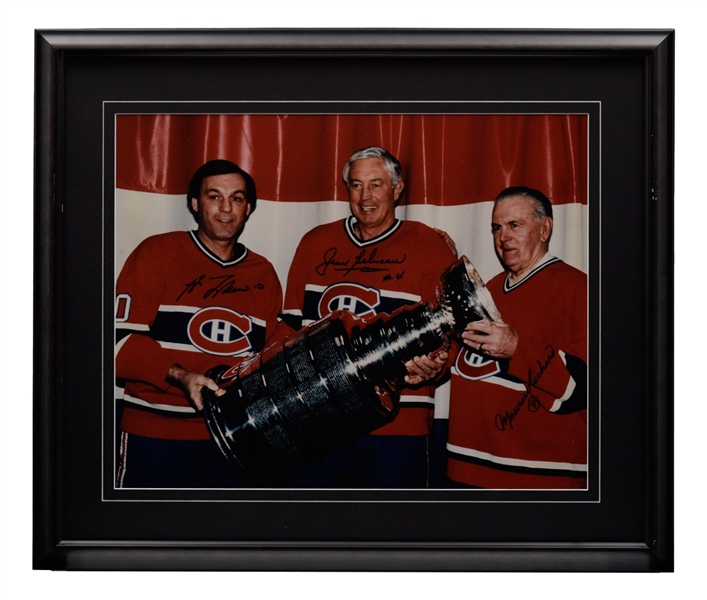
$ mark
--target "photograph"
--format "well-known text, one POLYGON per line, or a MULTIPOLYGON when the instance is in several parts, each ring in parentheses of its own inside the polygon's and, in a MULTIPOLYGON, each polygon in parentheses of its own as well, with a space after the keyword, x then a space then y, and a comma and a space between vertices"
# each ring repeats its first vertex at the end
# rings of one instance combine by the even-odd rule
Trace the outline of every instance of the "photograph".
MULTIPOLYGON (((522 489, 588 490, 588 400, 598 415, 599 394, 587 388, 588 326, 589 116, 578 104, 555 105, 549 114, 542 103, 483 105, 464 103, 420 115, 411 103, 404 114, 371 113, 372 107, 353 103, 348 113, 237 114, 238 104, 224 106, 224 114, 201 114, 199 103, 173 106, 173 113, 146 114, 147 105, 108 103, 105 111, 108 152, 115 147, 114 176, 114 232, 108 231, 106 253, 115 252, 115 399, 107 397, 105 417, 114 417, 115 489, 154 488, 522 489)), ((601 119, 594 102, 592 118, 601 119)))

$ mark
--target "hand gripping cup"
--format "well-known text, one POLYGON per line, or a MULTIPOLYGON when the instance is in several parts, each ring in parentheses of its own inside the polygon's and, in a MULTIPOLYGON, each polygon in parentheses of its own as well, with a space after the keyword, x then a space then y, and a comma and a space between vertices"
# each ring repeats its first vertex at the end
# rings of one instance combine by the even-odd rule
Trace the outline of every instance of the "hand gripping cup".
POLYGON ((463 256, 444 272, 437 290, 438 307, 420 303, 368 319, 359 318, 346 311, 337 311, 303 329, 287 339, 236 365, 216 367, 207 373, 226 393, 219 396, 206 388, 202 390, 205 420, 213 438, 234 469, 245 477, 264 483, 280 474, 306 465, 393 420, 399 408, 399 396, 407 371, 404 364, 416 356, 431 354, 448 348, 453 336, 460 335, 468 323, 484 319, 501 322, 500 314, 482 280, 469 260, 463 256))

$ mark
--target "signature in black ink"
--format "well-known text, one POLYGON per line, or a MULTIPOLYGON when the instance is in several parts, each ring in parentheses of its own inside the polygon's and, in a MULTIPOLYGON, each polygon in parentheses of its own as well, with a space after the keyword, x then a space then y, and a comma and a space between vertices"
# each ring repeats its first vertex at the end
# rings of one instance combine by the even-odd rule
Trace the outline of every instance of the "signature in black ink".
POLYGON ((235 283, 233 275, 225 275, 227 276, 213 277, 208 280, 211 281, 218 281, 215 285, 204 293, 204 298, 212 298, 217 296, 220 294, 226 294, 242 292, 246 292, 250 290, 250 286, 246 285, 242 287, 238 287, 235 283))
POLYGON ((202 274, 200 277, 185 285, 185 289, 181 292, 177 298, 178 301, 185 293, 191 294, 197 287, 202 285, 202 282, 205 277, 206 276, 202 274))
MULTIPOLYGON (((207 275, 203 274, 185 285, 184 289, 177 298, 178 301, 184 294, 190 294, 196 291, 198 287, 205 285, 206 282, 217 282, 204 293, 203 296, 204 299, 216 297, 221 294, 228 294, 242 292, 248 292, 252 287, 248 285, 242 286, 236 286, 234 275, 227 275, 205 279, 207 275)), ((266 286, 259 282, 254 285, 252 289, 262 290, 266 286)))
POLYGON ((337 249, 333 247, 324 252, 324 261, 315 267, 315 271, 318 275, 323 276, 325 275, 328 267, 331 266, 347 266, 350 260, 340 261, 336 260, 337 249))
POLYGON ((538 366, 537 372, 529 368, 527 382, 527 387, 511 411, 507 411, 503 414, 497 413, 494 419, 495 426, 499 431, 514 430, 513 422, 522 408, 527 405, 529 412, 536 412, 541 406, 538 398, 530 391, 530 387, 536 385, 540 380, 547 369, 550 363, 556 354, 554 349, 550 344, 546 348, 547 354, 544 362, 536 361, 538 366))
POLYGON ((390 274, 387 274, 383 277, 383 281, 391 281, 394 279, 400 281, 403 277, 405 272, 403 271, 394 275, 390 274))
POLYGON ((352 266, 347 268, 336 268, 337 271, 344 271, 344 276, 348 275, 353 271, 358 271, 368 273, 382 271, 389 271, 388 267, 382 265, 395 265, 404 263, 406 259, 406 254, 401 258, 376 258, 377 253, 377 249, 373 248, 368 255, 366 250, 364 249, 357 255, 352 266))
POLYGON ((354 258, 353 264, 350 264, 350 260, 337 260, 336 256, 337 252, 337 248, 330 248, 325 252, 323 262, 316 266, 315 272, 321 276, 325 274, 330 265, 335 271, 342 272, 344 277, 348 276, 352 271, 357 271, 367 273, 382 271, 387 271, 390 269, 386 265, 393 265, 405 263, 406 255, 401 258, 377 258, 377 249, 373 248, 369 254, 366 249, 362 249, 358 255, 354 258))

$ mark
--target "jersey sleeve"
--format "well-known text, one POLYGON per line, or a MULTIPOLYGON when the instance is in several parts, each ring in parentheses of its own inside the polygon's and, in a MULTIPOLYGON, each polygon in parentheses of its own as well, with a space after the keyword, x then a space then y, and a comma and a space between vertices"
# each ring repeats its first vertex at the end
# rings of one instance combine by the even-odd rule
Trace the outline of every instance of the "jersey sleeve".
POLYGON ((559 332, 555 339, 551 339, 530 325, 524 327, 523 334, 519 336, 518 347, 509 362, 508 372, 527 384, 535 399, 543 407, 553 413, 564 414, 586 408, 587 394, 587 315, 586 278, 583 285, 581 281, 573 281, 567 285, 567 300, 560 314, 554 315, 559 322, 558 328, 559 332))
POLYGON ((286 289, 282 314, 282 320, 290 327, 295 330, 299 330, 302 326, 305 288, 306 283, 307 255, 306 249, 307 245, 307 235, 305 235, 298 246, 294 256, 288 273, 286 289))
POLYGON ((439 235, 434 230, 428 229, 428 238, 425 248, 426 255, 425 260, 426 268, 423 275, 422 285, 423 289, 422 297, 423 301, 435 306, 437 303, 436 294, 437 288, 440 283, 441 277, 449 266, 456 260, 456 256, 439 235))
POLYGON ((153 259, 149 247, 143 244, 132 253, 123 267, 116 286, 116 376, 121 379, 146 382, 165 392, 170 386, 165 380, 172 363, 157 341, 151 337, 151 329, 159 309, 160 269, 153 259))
POLYGON ((273 269, 272 273, 273 283, 273 288, 275 291, 270 298, 271 302, 266 315, 266 332, 265 347, 266 347, 286 336, 292 329, 280 319, 282 313, 283 303, 283 297, 282 288, 279 279, 273 269))
MULTIPOLYGON (((441 237, 431 228, 424 226, 421 237, 425 251, 422 274, 420 280, 420 296, 422 301, 434 307, 437 303, 436 292, 443 274, 456 258, 454 254, 441 237)), ((448 352, 448 357, 443 368, 434 378, 424 381, 420 384, 415 386, 408 385, 406 389, 423 390, 432 398, 436 398, 436 388, 444 383, 448 376, 453 360, 452 352, 448 352)))

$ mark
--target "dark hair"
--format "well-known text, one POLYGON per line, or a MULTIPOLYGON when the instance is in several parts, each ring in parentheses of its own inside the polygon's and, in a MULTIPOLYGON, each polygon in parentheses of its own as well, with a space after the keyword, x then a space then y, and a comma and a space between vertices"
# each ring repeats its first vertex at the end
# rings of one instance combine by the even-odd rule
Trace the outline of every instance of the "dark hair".
POLYGON ((522 186, 515 186, 504 189, 494 200, 494 205, 511 198, 520 196, 529 198, 533 201, 534 207, 534 213, 537 220, 541 220, 547 217, 553 219, 553 212, 552 205, 547 196, 538 190, 522 186))
POLYGON ((249 174, 231 161, 220 159, 209 161, 202 165, 194 174, 189 184, 187 196, 187 206, 196 220, 196 214, 191 205, 191 198, 199 199, 201 194, 201 189, 203 181, 208 177, 216 175, 222 175, 234 173, 243 177, 246 188, 246 199, 251 207, 251 213, 255 210, 257 198, 256 186, 254 180, 249 174))
POLYGON ((402 179, 402 168, 400 163, 396 157, 386 150, 380 147, 373 146, 358 150, 350 157, 343 169, 342 177, 347 186, 349 185, 349 177, 350 169, 353 163, 359 160, 369 158, 380 158, 383 162, 385 167, 389 173, 392 186, 395 187, 402 179))

